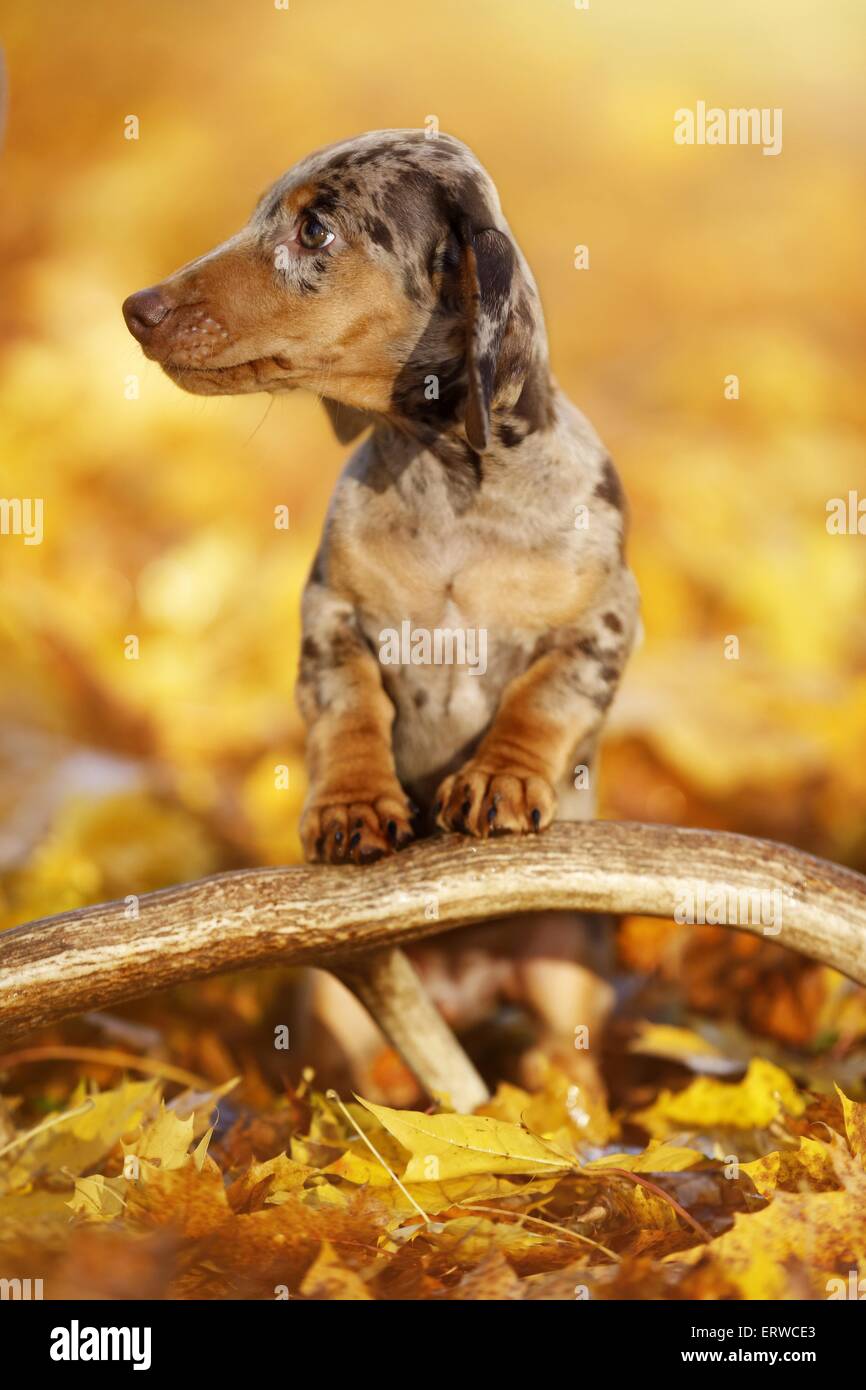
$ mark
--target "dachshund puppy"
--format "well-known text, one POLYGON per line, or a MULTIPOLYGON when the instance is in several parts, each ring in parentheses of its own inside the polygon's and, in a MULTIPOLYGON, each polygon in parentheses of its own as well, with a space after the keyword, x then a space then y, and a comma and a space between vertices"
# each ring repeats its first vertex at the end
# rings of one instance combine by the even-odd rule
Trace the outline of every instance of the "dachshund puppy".
MULTIPOLYGON (((124 302, 129 331, 180 387, 204 395, 308 388, 321 396, 342 442, 369 431, 339 479, 303 600, 303 642, 297 695, 308 730, 309 791, 300 829, 310 861, 360 865, 397 850, 435 827, 469 836, 539 833, 556 817, 573 821, 592 815, 595 755, 602 725, 636 636, 639 598, 624 556, 626 513, 620 481, 598 437, 551 377, 543 317, 534 280, 502 214, 494 184, 467 147, 449 136, 401 130, 369 133, 304 158, 261 198, 248 224, 226 243, 124 302)), ((549 1031, 561 1037, 564 1018, 585 1019, 559 1001, 549 1031)), ((533 1008, 544 1017, 550 982, 534 992, 533 1008)))

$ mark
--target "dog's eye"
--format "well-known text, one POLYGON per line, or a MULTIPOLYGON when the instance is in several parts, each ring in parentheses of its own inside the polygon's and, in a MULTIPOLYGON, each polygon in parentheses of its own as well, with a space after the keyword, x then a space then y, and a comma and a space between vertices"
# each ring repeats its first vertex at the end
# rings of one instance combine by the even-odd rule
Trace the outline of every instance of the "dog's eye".
POLYGON ((322 249, 334 240, 334 233, 327 228, 313 213, 306 213, 301 219, 298 230, 298 242, 308 250, 318 250, 322 249))

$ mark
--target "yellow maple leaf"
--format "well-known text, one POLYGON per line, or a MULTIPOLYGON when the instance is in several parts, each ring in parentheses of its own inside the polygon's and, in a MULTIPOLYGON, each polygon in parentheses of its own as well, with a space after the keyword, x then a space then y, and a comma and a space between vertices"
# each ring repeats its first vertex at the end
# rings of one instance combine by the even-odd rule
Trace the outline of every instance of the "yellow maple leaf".
POLYGON ((194 1123, 192 1113, 182 1120, 162 1102, 157 1117, 151 1122, 143 1127, 140 1135, 130 1143, 122 1145, 125 1156, 137 1158, 141 1164, 141 1175, 145 1176, 157 1169, 164 1171, 182 1167, 187 1161, 193 1136, 194 1123))
POLYGON ((50 1124, 23 1141, 0 1164, 0 1190, 12 1191, 27 1186, 43 1173, 54 1174, 64 1170, 76 1176, 96 1164, 110 1152, 124 1135, 133 1131, 154 1105, 160 1082, 150 1080, 143 1082, 124 1081, 118 1088, 87 1096, 83 1086, 79 1087, 70 1099, 65 1117, 52 1116, 50 1124))
POLYGON ((653 1140, 644 1151, 638 1154, 619 1153, 607 1155, 583 1164, 583 1170, 602 1170, 606 1168, 615 1167, 638 1173, 670 1173, 683 1171, 705 1160, 705 1155, 696 1150, 653 1140))
POLYGON ((793 1272, 803 1284, 805 1295, 827 1298, 831 1279, 866 1265, 866 1203, 863 1196, 842 1191, 806 1194, 777 1192, 768 1208, 751 1215, 736 1213, 733 1228, 711 1242, 665 1258, 665 1262, 716 1270, 726 1283, 736 1286, 743 1298, 753 1300, 789 1297, 793 1272))
POLYGON ((284 1152, 266 1161, 260 1162, 253 1161, 248 1168, 233 1185, 229 1193, 231 1204, 235 1210, 248 1209, 251 1198, 258 1206, 278 1204, 285 1201, 290 1194, 300 1193, 311 1176, 318 1175, 320 1170, 290 1158, 284 1152))
POLYGON ((750 1063, 745 1077, 738 1083, 729 1083, 703 1077, 698 1078, 680 1092, 662 1091, 651 1106, 634 1114, 633 1119, 656 1137, 663 1138, 681 1131, 709 1130, 713 1128, 764 1129, 784 1113, 799 1115, 805 1110, 805 1102, 787 1072, 764 1059, 755 1058, 750 1063))
POLYGON ((107 1179, 101 1174, 76 1179, 74 1194, 67 1204, 74 1214, 84 1217, 91 1221, 112 1221, 122 1214, 124 1207, 122 1192, 124 1184, 123 1179, 107 1179))
POLYGON ((837 1085, 836 1090, 842 1106, 847 1139, 852 1153, 866 1167, 866 1103, 850 1101, 837 1085))
POLYGON ((349 1151, 322 1171, 357 1185, 368 1185, 376 1189, 376 1198, 400 1217, 418 1210, 419 1205, 427 1215, 433 1215, 463 1203, 505 1199, 519 1194, 524 1197, 529 1193, 543 1195, 553 1189, 558 1176, 538 1175, 518 1185, 504 1176, 488 1172, 448 1178, 441 1180, 411 1181, 402 1187, 396 1183, 393 1174, 371 1154, 365 1155, 349 1151))
POLYGON ((549 1139, 558 1147, 569 1147, 575 1138, 600 1144, 607 1142, 618 1129, 610 1116, 603 1093, 590 1093, 559 1067, 551 1063, 546 1068, 540 1089, 532 1093, 509 1083, 500 1083, 493 1097, 477 1108, 476 1113, 524 1125, 534 1133, 549 1139))
POLYGON ((476 1173, 512 1174, 566 1171, 577 1166, 575 1159, 518 1125, 488 1117, 451 1114, 429 1115, 418 1112, 403 1112, 361 1101, 383 1126, 412 1155, 402 1176, 408 1181, 438 1180, 476 1173))
POLYGON ((789 1150, 775 1150, 752 1161, 740 1165, 739 1172, 749 1177, 757 1191, 763 1196, 769 1198, 780 1186, 815 1189, 836 1188, 839 1184, 830 1149, 827 1145, 807 1137, 801 1137, 797 1148, 789 1150))
POLYGON ((694 1030, 673 1025, 639 1021, 637 1034, 630 1042, 628 1048, 630 1052, 678 1061, 696 1071, 713 1071, 713 1063, 720 1064, 725 1061, 723 1052, 694 1030))
MULTIPOLYGON (((192 1153, 191 1157, 195 1167, 198 1172, 202 1172, 207 1155, 207 1150, 214 1131, 211 1125, 207 1130, 198 1143, 192 1153)), ((191 1121, 194 1118, 190 1116, 191 1121)))

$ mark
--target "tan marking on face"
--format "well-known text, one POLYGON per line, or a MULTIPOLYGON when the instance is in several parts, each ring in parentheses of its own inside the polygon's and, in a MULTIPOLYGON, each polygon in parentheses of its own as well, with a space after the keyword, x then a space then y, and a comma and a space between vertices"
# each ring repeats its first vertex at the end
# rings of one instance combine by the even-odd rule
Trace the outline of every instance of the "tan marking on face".
POLYGON ((296 214, 309 204, 314 201, 316 192, 316 184, 305 184, 296 187, 283 197, 282 206, 284 211, 296 214))
POLYGON ((198 394, 221 394, 303 387, 340 398, 346 404, 372 411, 387 411, 394 382, 422 327, 422 317, 403 293, 392 271, 372 261, 359 246, 345 246, 335 255, 316 292, 303 293, 278 278, 268 253, 250 236, 168 279, 164 288, 178 306, 151 353, 180 385, 198 394), (203 335, 200 331, 203 316, 216 328, 203 335))
POLYGON ((376 320, 376 314, 372 312, 368 314, 362 314, 355 322, 350 325, 346 331, 339 339, 336 345, 340 348, 345 348, 363 339, 374 327, 376 320))

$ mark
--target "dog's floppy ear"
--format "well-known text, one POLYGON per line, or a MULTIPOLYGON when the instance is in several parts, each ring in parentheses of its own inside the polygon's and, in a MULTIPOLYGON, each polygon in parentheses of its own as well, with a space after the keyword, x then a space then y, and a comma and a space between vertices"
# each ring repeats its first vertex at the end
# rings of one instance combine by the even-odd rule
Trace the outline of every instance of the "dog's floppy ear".
POLYGON ((368 414, 355 408, 324 397, 322 401, 339 443, 347 444, 354 440, 361 432, 372 424, 372 420, 368 414))
POLYGON ((507 235, 494 228, 474 230, 468 218, 462 218, 460 224, 462 297, 466 324, 466 362, 468 391, 464 424, 469 443, 476 452, 483 452, 488 445, 490 424, 490 406, 495 384, 500 352, 511 308, 511 286, 515 263, 514 247, 507 235))

